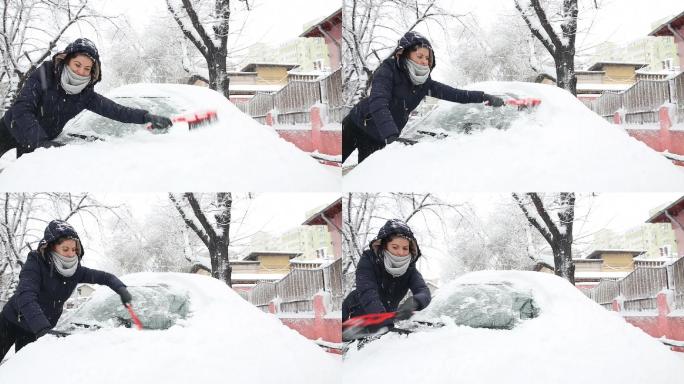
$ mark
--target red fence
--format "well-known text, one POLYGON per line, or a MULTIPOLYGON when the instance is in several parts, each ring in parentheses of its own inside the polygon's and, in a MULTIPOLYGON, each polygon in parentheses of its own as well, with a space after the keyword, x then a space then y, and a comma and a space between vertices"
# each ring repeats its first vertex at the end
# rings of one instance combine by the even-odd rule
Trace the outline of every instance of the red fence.
POLYGON ((649 267, 637 268, 629 275, 619 281, 605 280, 592 289, 582 291, 589 297, 607 309, 617 311, 629 322, 654 337, 680 342, 684 342, 684 287, 684 256, 672 264, 664 267, 649 267))
POLYGON ((248 300, 265 312, 269 312, 277 315, 283 323, 311 340, 321 340, 332 343, 341 343, 341 306, 344 292, 342 286, 341 276, 342 260, 339 259, 326 267, 312 270, 294 269, 279 281, 275 282, 260 282, 253 289, 249 295, 248 300))
POLYGON ((320 80, 314 81, 291 81, 279 91, 271 94, 265 93, 259 93, 247 103, 236 105, 241 110, 263 124, 271 125, 276 124, 306 124, 311 123, 309 111, 316 104, 326 105, 327 122, 341 123, 345 110, 342 98, 342 85, 341 68, 320 80), (270 114, 272 120, 268 121, 267 114, 270 114))
POLYGON ((669 80, 640 80, 623 92, 606 92, 596 99, 587 104, 593 111, 607 119, 612 120, 617 112, 621 117, 620 122, 639 124, 644 123, 657 123, 659 119, 659 109, 665 103, 672 103, 677 105, 675 113, 679 121, 684 121, 684 72, 669 80))

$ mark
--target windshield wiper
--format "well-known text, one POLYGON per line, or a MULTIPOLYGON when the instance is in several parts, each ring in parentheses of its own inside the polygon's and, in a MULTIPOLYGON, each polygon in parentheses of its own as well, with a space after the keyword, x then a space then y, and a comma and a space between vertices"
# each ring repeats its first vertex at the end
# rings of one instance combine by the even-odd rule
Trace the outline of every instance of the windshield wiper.
POLYGON ((87 135, 72 133, 67 133, 67 137, 68 136, 76 138, 81 139, 88 142, 101 141, 106 141, 105 139, 98 136, 92 135, 87 135))

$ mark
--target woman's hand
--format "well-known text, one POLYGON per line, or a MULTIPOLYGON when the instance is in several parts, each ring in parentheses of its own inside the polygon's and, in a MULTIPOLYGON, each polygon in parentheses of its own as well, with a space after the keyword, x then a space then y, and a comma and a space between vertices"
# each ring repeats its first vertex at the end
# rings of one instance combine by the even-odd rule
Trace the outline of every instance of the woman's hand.
POLYGON ((153 129, 164 129, 169 127, 172 125, 172 121, 168 118, 163 116, 151 114, 149 112, 145 114, 144 119, 146 123, 151 123, 153 129))
POLYGON ((122 287, 116 290, 117 293, 120 297, 122 302, 125 306, 130 304, 132 300, 132 296, 131 295, 128 291, 126 287, 122 287))
POLYGON ((388 145, 392 143, 398 139, 398 135, 391 135, 385 139, 385 145, 388 145))
POLYGON ((499 97, 485 93, 483 96, 484 100, 485 101, 487 105, 489 105, 493 107, 500 107, 504 105, 505 104, 503 99, 499 97))
POLYGON ((398 320, 404 320, 409 319, 418 308, 418 303, 412 298, 414 297, 410 297, 404 301, 397 309, 395 319, 398 320))

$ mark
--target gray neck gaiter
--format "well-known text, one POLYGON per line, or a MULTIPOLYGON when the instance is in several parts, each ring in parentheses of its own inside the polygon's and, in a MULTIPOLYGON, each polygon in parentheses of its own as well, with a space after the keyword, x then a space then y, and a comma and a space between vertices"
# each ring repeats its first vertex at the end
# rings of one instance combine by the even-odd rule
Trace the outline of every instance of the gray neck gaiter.
POLYGON ((388 250, 383 251, 384 259, 384 264, 385 268, 392 276, 397 277, 402 276, 407 270, 410 264, 412 257, 410 256, 400 257, 402 256, 396 256, 389 252, 388 250))
POLYGON ((54 263, 55 267, 60 274, 65 277, 71 277, 75 272, 78 266, 78 256, 70 257, 72 258, 62 256, 56 252, 52 251, 51 250, 50 254, 54 263))
POLYGON ((426 82, 430 74, 430 67, 421 65, 415 62, 410 59, 406 59, 408 73, 410 78, 414 85, 421 85, 426 82))
POLYGON ((65 64, 62 71, 61 80, 61 84, 66 93, 71 95, 80 93, 91 81, 91 76, 81 76, 72 71, 69 67, 65 64))

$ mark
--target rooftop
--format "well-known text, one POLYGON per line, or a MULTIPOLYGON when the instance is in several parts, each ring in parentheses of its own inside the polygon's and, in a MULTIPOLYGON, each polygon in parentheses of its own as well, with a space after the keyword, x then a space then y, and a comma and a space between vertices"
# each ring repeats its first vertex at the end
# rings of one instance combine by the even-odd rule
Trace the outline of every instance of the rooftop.
POLYGON ((244 66, 240 71, 243 72, 255 72, 257 67, 260 66, 281 67, 286 68, 287 71, 291 70, 299 66, 299 64, 278 63, 260 62, 256 62, 254 63, 250 63, 244 66))
POLYGON ((652 36, 673 36, 673 34, 670 30, 668 26, 669 24, 674 29, 681 28, 684 24, 684 11, 678 15, 673 17, 656 28, 647 35, 652 36))
POLYGON ((342 23, 342 8, 335 11, 331 14, 309 28, 300 35, 300 37, 325 37, 318 28, 319 26, 323 29, 327 31, 331 30, 333 26, 342 23))
POLYGON ((618 66, 628 66, 633 67, 636 69, 640 69, 648 66, 648 63, 633 63, 627 62, 607 61, 600 61, 591 65, 587 70, 590 71, 602 71, 603 66, 607 65, 618 66))
POLYGON ((590 253, 585 259, 601 259, 601 255, 606 254, 630 254, 633 258, 641 254, 645 253, 645 251, 641 250, 617 249, 597 249, 590 253))
POLYGON ((280 256, 288 256, 289 259, 292 259, 301 255, 303 253, 297 252, 288 252, 266 251, 255 251, 257 252, 252 252, 242 259, 242 261, 255 261, 260 256, 267 256, 271 257, 280 256))
POLYGON ((315 214, 308 218, 306 220, 302 225, 325 225, 327 224, 321 215, 322 214, 326 216, 327 218, 331 218, 337 214, 337 213, 341 213, 342 207, 342 198, 339 198, 315 214))
POLYGON ((684 208, 684 195, 677 200, 654 214, 653 216, 646 220, 646 223, 671 223, 667 215, 668 214, 673 217, 678 215, 684 208))

